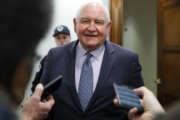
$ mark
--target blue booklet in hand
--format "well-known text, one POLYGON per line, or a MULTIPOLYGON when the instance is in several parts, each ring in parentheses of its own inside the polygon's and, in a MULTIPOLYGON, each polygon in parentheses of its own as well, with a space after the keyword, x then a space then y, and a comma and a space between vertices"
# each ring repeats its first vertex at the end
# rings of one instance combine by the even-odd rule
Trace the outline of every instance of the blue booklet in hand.
POLYGON ((144 110, 142 105, 141 105, 139 96, 129 87, 124 85, 119 85, 115 83, 113 85, 116 95, 118 99, 119 105, 120 107, 128 112, 129 110, 130 109, 136 107, 138 109, 138 113, 142 113, 144 110))

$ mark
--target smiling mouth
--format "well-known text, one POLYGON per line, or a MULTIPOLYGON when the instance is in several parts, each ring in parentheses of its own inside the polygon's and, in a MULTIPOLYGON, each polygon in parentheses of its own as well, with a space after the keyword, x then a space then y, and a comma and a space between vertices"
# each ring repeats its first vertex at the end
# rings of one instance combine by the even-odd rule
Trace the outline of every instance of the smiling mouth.
POLYGON ((91 37, 97 37, 97 35, 86 35, 84 36, 91 37))

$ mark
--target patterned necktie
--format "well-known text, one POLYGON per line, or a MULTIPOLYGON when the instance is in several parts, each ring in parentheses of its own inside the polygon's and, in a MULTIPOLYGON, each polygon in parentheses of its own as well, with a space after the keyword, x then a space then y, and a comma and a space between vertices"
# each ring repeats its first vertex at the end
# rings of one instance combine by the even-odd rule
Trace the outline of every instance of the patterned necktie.
POLYGON ((86 54, 86 58, 83 64, 81 73, 79 87, 78 89, 79 93, 79 97, 81 105, 83 110, 85 111, 86 108, 93 93, 93 71, 90 59, 92 57, 92 53, 91 55, 88 51, 86 54))

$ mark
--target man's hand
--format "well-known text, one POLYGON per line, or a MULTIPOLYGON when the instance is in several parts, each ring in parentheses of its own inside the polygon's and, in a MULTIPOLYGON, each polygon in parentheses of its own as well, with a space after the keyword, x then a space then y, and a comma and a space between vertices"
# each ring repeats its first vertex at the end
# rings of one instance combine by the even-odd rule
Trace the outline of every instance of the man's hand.
POLYGON ((40 120, 45 119, 48 115, 48 114, 55 102, 53 96, 49 96, 48 100, 44 101, 41 101, 41 97, 43 92, 43 86, 42 84, 38 84, 35 89, 35 91, 32 96, 31 96, 26 100, 25 101, 22 108, 20 116, 21 118, 21 120, 40 120))

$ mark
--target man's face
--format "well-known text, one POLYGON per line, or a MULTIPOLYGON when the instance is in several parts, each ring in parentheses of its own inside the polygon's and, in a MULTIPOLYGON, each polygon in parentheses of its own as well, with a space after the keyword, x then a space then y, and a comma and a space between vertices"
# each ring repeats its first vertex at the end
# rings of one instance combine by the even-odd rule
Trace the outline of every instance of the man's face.
POLYGON ((70 39, 70 35, 63 34, 59 34, 55 36, 55 41, 57 46, 66 44, 66 43, 70 42, 71 38, 70 39))
POLYGON ((106 18, 104 9, 100 6, 96 4, 89 4, 81 10, 80 17, 74 19, 74 28, 79 40, 84 48, 85 49, 89 51, 91 51, 95 49, 100 46, 100 45, 104 43, 105 39, 109 32, 111 26, 111 22, 108 22, 106 18))

